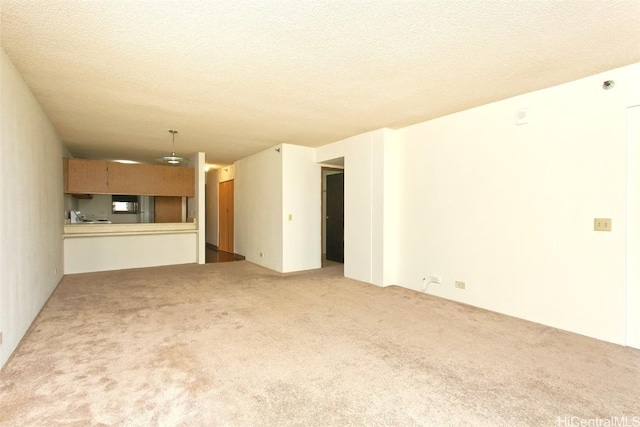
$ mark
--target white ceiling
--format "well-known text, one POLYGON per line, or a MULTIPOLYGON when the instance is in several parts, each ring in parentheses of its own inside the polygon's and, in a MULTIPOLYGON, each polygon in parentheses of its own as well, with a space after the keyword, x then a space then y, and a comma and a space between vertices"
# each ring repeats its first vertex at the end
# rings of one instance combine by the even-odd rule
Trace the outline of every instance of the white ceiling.
POLYGON ((68 148, 76 157, 149 161, 172 150, 169 129, 177 129, 176 150, 180 156, 204 150, 208 163, 226 164, 280 143, 318 146, 381 127, 400 127, 640 61, 640 0, 562 0, 530 1, 466 0, 383 1, 271 0, 137 0, 2 0, 1 45, 32 90, 68 148))

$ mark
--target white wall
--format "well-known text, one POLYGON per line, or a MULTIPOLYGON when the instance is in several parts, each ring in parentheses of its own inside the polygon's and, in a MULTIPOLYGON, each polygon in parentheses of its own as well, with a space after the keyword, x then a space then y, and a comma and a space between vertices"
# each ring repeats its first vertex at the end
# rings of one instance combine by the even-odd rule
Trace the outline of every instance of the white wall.
POLYGON ((640 104, 628 109, 627 121, 628 127, 628 138, 627 142, 628 156, 627 214, 628 221, 627 234, 627 258, 626 262, 627 272, 627 288, 626 303, 627 321, 626 344, 636 348, 640 348, 640 104))
POLYGON ((235 163, 234 196, 234 237, 235 253, 245 256, 248 261, 258 264, 277 271, 283 271, 283 223, 282 219, 283 207, 282 190, 283 186, 282 173, 282 146, 276 146, 239 161, 235 163))
POLYGON ((236 162, 234 186, 235 196, 235 252, 245 256, 247 260, 280 272, 287 272, 321 268, 321 224, 320 220, 321 198, 321 175, 320 166, 316 163, 313 148, 282 144, 236 162))
POLYGON ((283 272, 307 270, 321 267, 321 168, 315 161, 315 152, 313 148, 284 144, 281 149, 282 159, 282 186, 283 272))
POLYGON ((69 274, 137 268, 194 263, 198 262, 198 232, 180 233, 123 235, 80 237, 69 237, 64 239, 64 273, 69 274))
POLYGON ((218 171, 219 183, 224 182, 235 179, 235 165, 228 165, 221 167, 218 171))
POLYGON ((195 221, 198 232, 197 239, 197 262, 203 265, 206 261, 206 250, 205 246, 206 236, 206 220, 205 216, 206 200, 205 196, 206 190, 205 155, 202 151, 191 156, 190 160, 190 167, 194 167, 194 179, 195 197, 183 198, 183 218, 187 217, 187 222, 195 221))
POLYGON ((70 211, 75 210, 79 210, 79 199, 78 199, 74 197, 70 194, 64 194, 64 211, 63 218, 65 219, 69 219, 70 217, 70 211))
POLYGON ((344 207, 345 211, 344 226, 344 276, 374 284, 373 242, 375 231, 372 223, 374 211, 372 190, 377 192, 380 188, 373 188, 373 181, 374 172, 372 162, 373 150, 371 133, 366 133, 349 139, 345 145, 344 207))
POLYGON ((195 218, 197 230, 197 263, 202 264, 206 263, 206 254, 205 239, 206 227, 205 220, 206 198, 205 194, 206 178, 205 169, 206 165, 205 152, 200 152, 193 155, 191 159, 191 163, 195 170, 195 187, 196 193, 194 198, 188 198, 191 202, 188 215, 191 218, 195 218))
POLYGON ((398 208, 392 205, 395 195, 400 189, 395 187, 398 177, 396 171, 398 160, 395 131, 388 129, 381 129, 342 140, 316 149, 316 162, 323 164, 334 159, 344 157, 345 176, 344 273, 346 277, 382 286, 396 283, 395 262, 395 241, 396 223, 394 213, 398 208))
POLYGON ((219 202, 218 198, 219 192, 219 170, 215 169, 210 169, 206 174, 206 196, 205 194, 206 206, 205 214, 206 222, 205 226, 206 234, 206 243, 211 245, 218 246, 219 208, 219 202))
MULTIPOLYGON (((625 343, 626 163, 626 108, 640 103, 640 63, 570 83, 524 95, 399 130, 400 146, 398 246, 398 284, 420 290, 422 278, 434 274, 442 275, 443 285, 431 284, 428 291, 436 295, 616 343, 625 343), (613 232, 593 232, 594 217, 612 218, 613 232), (516 112, 528 107, 529 124, 515 125, 516 112), (602 90, 602 82, 609 79, 616 80, 615 89, 607 91, 602 90), (466 290, 454 289, 453 280, 466 281, 466 290)), ((363 149, 363 162, 371 156, 363 149)))
POLYGON ((382 272, 378 273, 381 277, 379 284, 385 286, 398 284, 398 233, 401 219, 402 209, 400 202, 400 196, 403 190, 403 184, 400 179, 400 170, 401 166, 399 154, 399 144, 397 132, 390 129, 382 129, 382 149, 378 151, 378 163, 383 162, 377 170, 382 170, 373 186, 382 186, 382 211, 381 215, 382 229, 382 238, 378 240, 377 252, 382 254, 382 272))
POLYGON ((0 137, 0 197, 3 207, 0 211, 0 328, 3 337, 0 346, 0 365, 4 365, 11 354, 63 275, 62 235, 64 204, 62 180, 62 165, 63 147, 50 122, 3 50, 0 55, 1 94, 0 137))

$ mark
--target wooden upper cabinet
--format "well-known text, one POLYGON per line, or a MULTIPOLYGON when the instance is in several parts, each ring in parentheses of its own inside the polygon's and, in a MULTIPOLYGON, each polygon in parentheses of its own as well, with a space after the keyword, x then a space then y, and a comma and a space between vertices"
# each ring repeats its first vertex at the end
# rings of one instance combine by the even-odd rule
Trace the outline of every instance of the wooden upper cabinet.
POLYGON ((80 159, 64 158, 64 193, 81 194, 108 193, 107 176, 107 161, 100 161, 80 159))
POLYGON ((153 193, 156 188, 153 177, 148 176, 147 171, 157 166, 149 165, 126 164, 116 163, 109 163, 109 190, 113 194, 157 195, 153 193))
POLYGON ((149 171, 149 175, 154 177, 155 185, 157 185, 159 190, 156 195, 163 196, 178 196, 195 197, 195 169, 191 168, 168 166, 159 166, 143 165, 153 167, 154 171, 149 171))
POLYGON ((108 162, 108 185, 110 194, 126 194, 160 196, 176 196, 193 197, 195 193, 195 174, 193 168, 154 165, 134 164, 125 164, 108 162))
POLYGON ((193 197, 195 193, 195 172, 193 168, 152 165, 133 164, 79 159, 65 159, 65 193, 74 193, 105 194, 122 194, 160 196, 172 196, 193 197))

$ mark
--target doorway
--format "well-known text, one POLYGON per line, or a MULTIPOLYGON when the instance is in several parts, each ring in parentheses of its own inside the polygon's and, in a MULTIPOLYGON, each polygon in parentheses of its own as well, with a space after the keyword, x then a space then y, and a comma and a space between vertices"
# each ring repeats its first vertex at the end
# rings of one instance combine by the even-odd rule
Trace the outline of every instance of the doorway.
POLYGON ((234 181, 232 180, 219 183, 219 235, 218 250, 231 253, 234 253, 234 181))
POLYGON ((322 168, 323 186, 323 246, 323 252, 326 260, 344 263, 344 170, 336 169, 322 168))

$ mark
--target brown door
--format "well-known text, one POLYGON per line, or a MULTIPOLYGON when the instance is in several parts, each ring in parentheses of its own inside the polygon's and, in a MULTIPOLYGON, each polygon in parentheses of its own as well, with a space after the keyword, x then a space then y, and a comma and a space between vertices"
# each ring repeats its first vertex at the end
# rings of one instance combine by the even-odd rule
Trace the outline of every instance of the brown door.
POLYGON ((157 223, 166 223, 183 222, 182 217, 182 197, 174 196, 156 196, 154 199, 155 221, 157 223))
POLYGON ((225 252, 234 253, 234 180, 219 183, 219 242, 218 249, 225 252))

